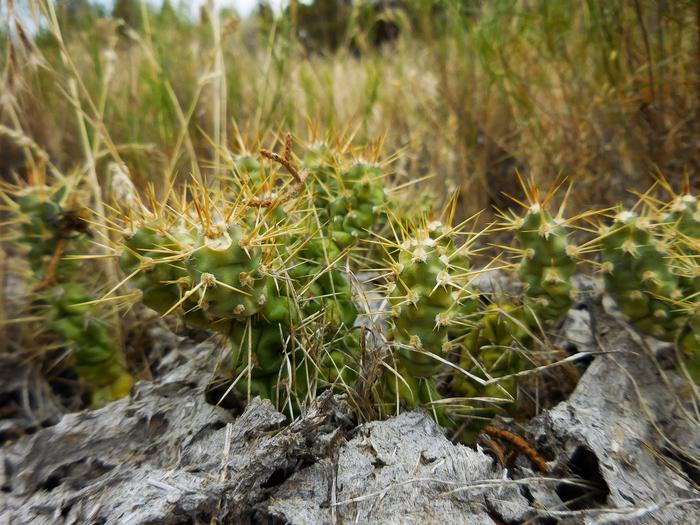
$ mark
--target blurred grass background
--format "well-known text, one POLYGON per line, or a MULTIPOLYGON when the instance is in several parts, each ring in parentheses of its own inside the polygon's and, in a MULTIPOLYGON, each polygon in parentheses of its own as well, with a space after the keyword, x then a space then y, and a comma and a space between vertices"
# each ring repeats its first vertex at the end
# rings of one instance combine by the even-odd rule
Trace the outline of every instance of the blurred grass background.
POLYGON ((698 188, 700 159, 700 2, 689 0, 534 0, 454 1, 450 0, 292 1, 280 11, 263 3, 245 20, 230 9, 204 8, 193 18, 185 3, 166 2, 159 8, 138 0, 117 0, 112 11, 85 0, 30 0, 25 4, 5 1, 0 39, 3 77, 0 99, 0 171, 5 179, 40 161, 29 143, 41 148, 58 171, 82 170, 104 185, 109 159, 125 162, 137 183, 165 187, 169 179, 218 169, 226 147, 235 152, 270 144, 285 130, 306 141, 340 137, 360 143, 383 143, 386 155, 401 153, 390 168, 406 181, 430 177, 429 184, 441 190, 459 191, 461 215, 509 203, 502 193, 520 194, 515 172, 532 177, 546 190, 564 176, 575 182, 573 208, 603 207, 622 200, 635 201, 629 191, 644 191, 660 173, 678 187, 687 179, 698 188))

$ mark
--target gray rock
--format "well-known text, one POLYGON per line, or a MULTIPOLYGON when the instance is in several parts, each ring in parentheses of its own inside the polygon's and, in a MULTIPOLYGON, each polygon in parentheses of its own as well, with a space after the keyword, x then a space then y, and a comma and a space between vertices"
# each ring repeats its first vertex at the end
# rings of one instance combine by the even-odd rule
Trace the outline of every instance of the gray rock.
POLYGON ((276 478, 296 469, 302 458, 324 453, 322 434, 332 432, 339 424, 333 419, 342 415, 342 406, 331 394, 322 395, 304 417, 279 431, 284 418, 266 401, 255 398, 237 420, 227 411, 207 404, 200 382, 207 376, 202 357, 212 349, 201 344, 190 356, 190 360, 155 383, 138 383, 132 396, 95 411, 85 411, 64 416, 58 424, 40 431, 0 450, 0 477, 4 494, 0 501, 0 515, 3 523, 50 523, 159 524, 180 523, 184 520, 209 520, 214 516, 234 522, 247 522, 254 505, 265 497, 267 484, 274 484, 276 478))
POLYGON ((0 354, 0 396, 2 415, 0 422, 0 444, 16 439, 26 434, 30 434, 40 429, 55 424, 63 413, 63 408, 52 392, 50 387, 41 373, 30 360, 13 354, 0 354))
POLYGON ((684 472, 685 465, 678 461, 679 456, 698 459, 700 455, 700 425, 692 416, 672 381, 665 381, 649 352, 637 344, 623 325, 599 311, 597 337, 602 354, 597 356, 568 400, 545 412, 531 422, 530 429, 538 448, 553 452, 556 474, 588 483, 588 488, 560 482, 555 494, 547 490, 533 491, 535 504, 552 511, 555 516, 581 519, 586 523, 623 523, 633 518, 634 523, 695 523, 700 509, 700 492, 684 472), (570 510, 551 508, 560 499, 569 499, 578 497, 577 503, 569 503, 570 510))
POLYGON ((528 503, 512 482, 503 482, 504 470, 495 468, 491 459, 480 451, 451 443, 430 417, 420 412, 411 412, 380 422, 371 422, 359 428, 355 437, 339 448, 336 455, 293 475, 263 505, 266 512, 278 520, 298 525, 325 523, 441 524, 448 523, 481 524, 494 523, 491 516, 510 522, 520 521, 529 510, 528 503))

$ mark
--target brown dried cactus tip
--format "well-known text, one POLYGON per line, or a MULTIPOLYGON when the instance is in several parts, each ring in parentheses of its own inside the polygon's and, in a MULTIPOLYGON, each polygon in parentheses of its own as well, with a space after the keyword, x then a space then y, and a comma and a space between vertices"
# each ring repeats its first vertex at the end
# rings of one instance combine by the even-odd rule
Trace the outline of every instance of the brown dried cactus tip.
POLYGON ((545 460, 533 446, 528 443, 525 439, 518 435, 507 430, 488 425, 484 429, 485 433, 493 437, 509 443, 516 449, 527 457, 530 461, 541 473, 549 473, 549 468, 545 460))
POLYGON ((294 164, 292 157, 292 136, 288 133, 285 138, 284 156, 265 149, 260 150, 261 155, 283 166, 294 180, 294 184, 286 191, 279 195, 273 191, 262 197, 255 197, 248 202, 249 205, 255 207, 269 207, 281 204, 289 200, 293 197, 298 194, 306 179, 308 174, 304 172, 300 172, 294 164))

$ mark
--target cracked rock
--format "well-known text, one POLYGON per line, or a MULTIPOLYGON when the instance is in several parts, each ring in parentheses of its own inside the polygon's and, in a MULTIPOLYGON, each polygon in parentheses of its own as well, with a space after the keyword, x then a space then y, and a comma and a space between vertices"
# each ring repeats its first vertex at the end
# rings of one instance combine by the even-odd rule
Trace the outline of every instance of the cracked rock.
POLYGON ((0 501, 0 513, 3 523, 40 523, 167 524, 193 520, 209 520, 212 516, 238 523, 246 523, 254 505, 265 497, 269 481, 294 470, 302 459, 308 456, 322 434, 338 426, 331 420, 345 410, 331 394, 321 395, 306 415, 286 428, 279 429, 285 418, 268 402, 255 398, 238 419, 222 409, 207 404, 202 388, 193 378, 206 376, 198 365, 208 345, 200 345, 188 361, 154 383, 138 383, 132 396, 95 411, 85 411, 64 416, 58 424, 26 437, 0 451, 0 476, 4 493, 0 501))
POLYGON ((672 374, 665 380, 655 362, 650 357, 651 351, 642 348, 619 322, 601 311, 598 330, 601 354, 596 357, 568 400, 543 413, 531 422, 530 429, 538 448, 548 450, 555 455, 556 470, 563 477, 585 482, 586 486, 563 482, 556 486, 555 491, 539 489, 531 492, 540 505, 552 511, 558 517, 571 519, 575 523, 626 523, 628 519, 636 523, 693 523, 700 511, 700 496, 677 456, 700 457, 700 441, 697 423, 687 417, 689 408, 684 403, 672 374), (559 510, 552 507, 555 502, 560 502, 559 510))
POLYGON ((529 511, 527 502, 512 482, 502 482, 504 470, 495 468, 491 458, 479 451, 450 442, 436 423, 424 413, 416 411, 400 415, 383 422, 371 422, 360 427, 355 437, 338 448, 336 455, 293 475, 262 506, 269 517, 291 524, 345 523, 426 524, 462 523, 467 524, 483 524, 496 523, 491 516, 511 522, 520 520, 529 511))

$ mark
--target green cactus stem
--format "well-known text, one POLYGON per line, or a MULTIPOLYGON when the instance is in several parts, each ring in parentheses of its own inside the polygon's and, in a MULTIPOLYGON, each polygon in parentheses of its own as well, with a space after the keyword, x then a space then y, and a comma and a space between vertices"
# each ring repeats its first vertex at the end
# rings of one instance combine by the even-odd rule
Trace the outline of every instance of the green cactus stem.
POLYGON ((63 344, 70 349, 76 371, 91 393, 92 406, 98 407, 128 394, 134 378, 128 373, 122 351, 112 344, 108 329, 91 312, 92 308, 84 303, 92 303, 95 299, 80 282, 81 264, 70 256, 85 253, 87 224, 80 209, 66 210, 62 203, 66 196, 66 187, 62 186, 57 190, 46 187, 29 187, 20 192, 16 200, 20 217, 20 232, 19 243, 29 247, 28 258, 33 277, 37 284, 35 305, 46 309, 50 331, 61 338, 63 344))
POLYGON ((93 299, 81 285, 73 283, 54 288, 45 300, 51 307, 51 318, 49 325, 52 331, 62 336, 67 345, 71 349, 76 371, 86 384, 91 393, 92 407, 99 407, 111 401, 128 395, 134 379, 128 372, 122 354, 112 343, 112 336, 106 326, 90 314, 91 306, 85 304, 93 299))
POLYGON ((674 341, 685 321, 672 304, 681 298, 677 276, 672 273, 668 263, 668 253, 659 241, 654 237, 652 221, 628 211, 623 211, 617 215, 613 224, 604 231, 600 241, 604 264, 606 288, 633 326, 644 333, 666 341, 674 341))
POLYGON ((533 324, 543 323, 547 325, 553 324, 567 313, 573 302, 573 291, 571 280, 577 264, 572 256, 573 247, 569 244, 567 230, 561 221, 553 217, 538 203, 529 208, 525 216, 517 225, 515 231, 516 236, 525 253, 518 269, 520 278, 525 290, 524 305, 533 317, 533 324))

